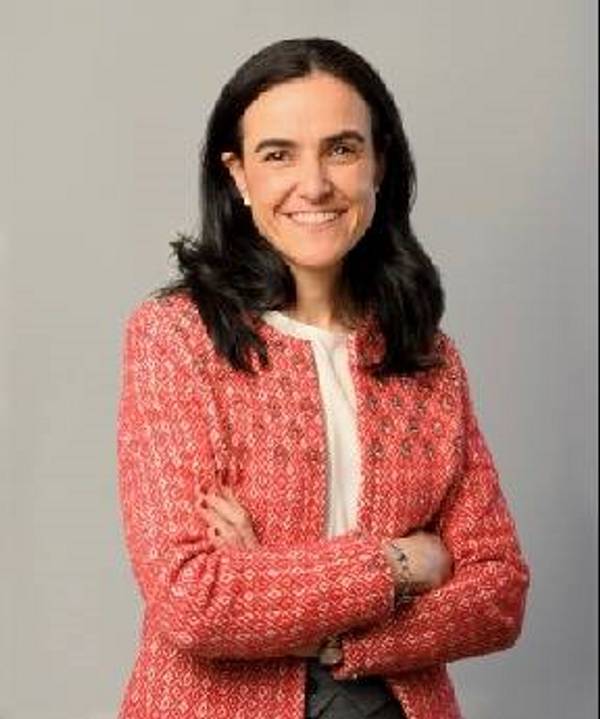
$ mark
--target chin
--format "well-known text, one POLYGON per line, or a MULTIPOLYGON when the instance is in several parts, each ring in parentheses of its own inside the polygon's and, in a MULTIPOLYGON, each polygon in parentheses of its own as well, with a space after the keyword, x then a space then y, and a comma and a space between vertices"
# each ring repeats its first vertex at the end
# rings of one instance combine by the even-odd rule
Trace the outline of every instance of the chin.
POLYGON ((334 269, 342 263, 345 255, 338 255, 326 257, 317 257, 313 256, 293 256, 286 258, 286 261, 293 266, 302 269, 316 271, 325 271, 334 269))

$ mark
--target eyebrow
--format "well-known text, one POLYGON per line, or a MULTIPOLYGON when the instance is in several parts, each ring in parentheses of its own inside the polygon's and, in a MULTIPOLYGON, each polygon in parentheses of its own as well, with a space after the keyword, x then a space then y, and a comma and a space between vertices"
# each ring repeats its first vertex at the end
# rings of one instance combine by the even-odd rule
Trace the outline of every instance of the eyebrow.
MULTIPOLYGON (((353 130, 344 130, 333 135, 323 138, 320 144, 329 145, 342 141, 353 140, 363 144, 366 142, 364 137, 360 132, 353 130)), ((291 140, 282 138, 266 138, 258 143, 254 149, 255 154, 268 147, 285 148, 297 147, 297 143, 291 140)))

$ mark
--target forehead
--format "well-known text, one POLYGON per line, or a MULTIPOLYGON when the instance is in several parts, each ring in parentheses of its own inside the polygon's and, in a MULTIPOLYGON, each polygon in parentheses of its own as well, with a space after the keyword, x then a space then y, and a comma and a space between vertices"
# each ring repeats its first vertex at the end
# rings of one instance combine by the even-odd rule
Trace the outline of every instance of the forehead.
POLYGON ((242 118, 242 131, 245 144, 266 137, 280 137, 309 140, 329 136, 344 130, 357 130, 369 138, 371 126, 369 108, 357 91, 350 85, 328 74, 319 72, 300 78, 281 83, 260 94, 247 108, 242 118))

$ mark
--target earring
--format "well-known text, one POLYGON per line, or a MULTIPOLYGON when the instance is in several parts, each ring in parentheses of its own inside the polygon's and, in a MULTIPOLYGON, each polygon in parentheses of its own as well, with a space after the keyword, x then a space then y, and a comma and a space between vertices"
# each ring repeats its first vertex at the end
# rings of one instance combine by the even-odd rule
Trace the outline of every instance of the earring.
POLYGON ((244 196, 243 201, 243 202, 245 206, 249 207, 251 203, 248 197, 244 196))

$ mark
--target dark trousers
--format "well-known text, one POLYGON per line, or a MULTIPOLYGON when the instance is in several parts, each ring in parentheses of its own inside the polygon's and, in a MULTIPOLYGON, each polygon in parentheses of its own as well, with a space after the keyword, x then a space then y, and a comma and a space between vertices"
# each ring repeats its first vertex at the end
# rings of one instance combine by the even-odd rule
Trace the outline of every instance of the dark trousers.
POLYGON ((332 677, 328 668, 324 666, 316 658, 308 659, 305 719, 407 719, 401 705, 381 678, 373 676, 360 677, 355 680, 337 680, 332 677))

